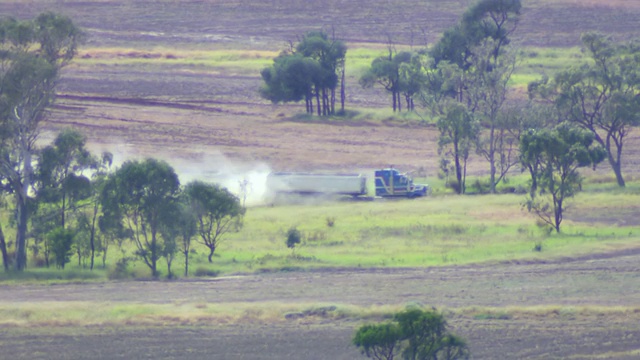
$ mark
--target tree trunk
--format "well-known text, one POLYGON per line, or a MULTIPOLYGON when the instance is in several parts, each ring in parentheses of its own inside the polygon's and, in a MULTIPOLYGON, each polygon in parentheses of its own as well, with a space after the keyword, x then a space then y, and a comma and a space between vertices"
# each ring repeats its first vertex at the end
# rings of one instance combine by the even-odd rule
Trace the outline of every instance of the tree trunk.
POLYGON ((16 194, 16 210, 18 213, 18 220, 16 238, 15 268, 18 271, 23 271, 26 267, 26 261, 27 221, 28 220, 26 198, 26 193, 25 189, 20 189, 18 194, 16 194))
POLYGON ((331 89, 330 108, 330 113, 331 115, 335 114, 335 103, 336 99, 335 88, 333 88, 331 89))
POLYGON ((342 68, 342 72, 341 89, 340 93, 341 97, 341 111, 344 112, 345 108, 345 99, 346 95, 345 86, 345 65, 343 65, 342 68))
POLYGON ((554 219, 555 223, 554 225, 556 232, 556 233, 560 233, 560 225, 562 221, 563 209, 563 203, 562 199, 557 199, 555 194, 553 198, 555 203, 554 219))
POLYGON ((396 92, 394 91, 392 91, 392 104, 393 112, 396 112, 397 107, 396 102, 396 92))
POLYGON ((93 215, 91 228, 90 235, 90 245, 91 253, 90 266, 90 270, 93 270, 94 266, 95 250, 95 243, 96 223, 98 210, 98 206, 97 201, 94 205, 94 213, 93 215))
POLYGON ((187 248, 184 252, 185 258, 185 267, 184 276, 187 277, 188 277, 189 259, 189 251, 187 248))
POLYGON ((3 265, 4 267, 5 272, 9 272, 9 259, 7 251, 5 238, 1 225, 0 226, 0 250, 2 254, 3 265))
POLYGON ((315 96, 316 94, 317 111, 317 115, 320 116, 321 116, 321 108, 320 93, 319 89, 316 85, 316 89, 315 96))
POLYGON ((212 263, 212 258, 214 254, 215 248, 216 247, 211 247, 209 248, 210 250, 210 254, 209 252, 208 259, 209 263, 212 263))
POLYGON ((611 151, 611 141, 607 137, 607 145, 606 143, 607 148, 606 148, 608 155, 608 159, 612 169, 614 172, 619 187, 625 187, 626 185, 625 181, 622 174, 621 167, 621 158, 622 146, 618 145, 616 148, 617 152, 617 158, 614 157, 611 151))
POLYGON ((464 194, 463 187, 462 170, 460 161, 460 157, 458 147, 459 149, 458 145, 455 141, 453 145, 454 147, 454 158, 456 177, 458 187, 457 192, 459 194, 464 194))

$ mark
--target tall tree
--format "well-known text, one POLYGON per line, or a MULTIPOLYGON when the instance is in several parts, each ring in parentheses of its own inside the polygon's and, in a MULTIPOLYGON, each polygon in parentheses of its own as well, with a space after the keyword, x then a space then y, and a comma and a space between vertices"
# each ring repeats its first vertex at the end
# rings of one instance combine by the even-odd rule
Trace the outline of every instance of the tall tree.
POLYGON ((150 269, 154 277, 158 276, 157 262, 163 253, 165 244, 160 234, 160 228, 167 212, 171 211, 179 193, 180 186, 178 177, 173 168, 164 161, 149 158, 143 161, 127 161, 108 179, 103 189, 102 202, 103 211, 107 218, 121 219, 129 230, 131 238, 137 249, 136 253, 150 269))
POLYGON ((590 59, 588 63, 558 73, 550 84, 546 79, 530 84, 529 88, 533 96, 539 96, 552 101, 565 119, 593 133, 596 141, 607 150, 607 159, 615 175, 619 186, 624 187, 625 183, 622 171, 622 156, 623 146, 629 133, 634 126, 640 125, 640 52, 640 47, 633 44, 628 45, 616 44, 608 37, 592 33, 582 35, 583 46, 590 59))
POLYGON ((560 232, 560 226, 563 219, 563 215, 566 200, 574 196, 581 187, 582 178, 578 171, 580 167, 594 167, 606 158, 606 151, 598 144, 594 144, 594 135, 590 132, 573 126, 567 123, 563 123, 551 129, 532 130, 524 133, 521 138, 520 143, 521 160, 524 166, 532 170, 532 184, 536 184, 538 192, 531 192, 525 203, 528 210, 533 213, 541 220, 554 228, 556 232, 560 232))
POLYGON ((211 263, 214 254, 225 234, 236 230, 241 223, 237 220, 244 215, 245 210, 241 205, 239 199, 225 188, 219 186, 198 181, 194 181, 186 185, 184 191, 188 199, 191 210, 195 216, 197 223, 197 231, 200 238, 200 242, 209 249, 208 261, 211 263))
POLYGON ((509 36, 514 32, 518 25, 521 7, 521 0, 480 0, 466 11, 457 25, 445 31, 442 37, 429 52, 435 61, 436 65, 442 61, 446 61, 458 65, 461 69, 466 70, 473 66, 471 59, 474 53, 473 48, 478 46, 486 39, 493 39, 495 46, 493 50, 496 58, 500 55, 501 47, 510 43, 509 36))
POLYGON ((438 153, 445 158, 449 158, 453 159, 455 173, 457 182, 455 190, 460 194, 464 194, 466 190, 466 171, 467 163, 470 153, 478 135, 478 123, 462 104, 452 103, 446 111, 445 116, 439 118, 437 122, 437 127, 440 132, 438 153))
POLYGON ((4 18, 0 20, 0 175, 8 191, 14 196, 17 221, 15 267, 18 271, 26 268, 26 250, 28 214, 27 207, 33 184, 33 163, 36 159, 36 142, 41 122, 45 117, 45 109, 51 104, 60 71, 75 56, 78 44, 82 38, 82 33, 69 18, 49 12, 40 15, 32 21, 19 21, 12 18, 4 18))
POLYGON ((408 112, 412 110, 412 96, 419 91, 419 79, 414 77, 420 75, 420 63, 416 61, 412 62, 414 58, 414 54, 406 51, 396 53, 390 45, 388 51, 388 55, 379 57, 373 60, 369 69, 364 73, 360 79, 360 85, 366 88, 379 84, 392 95, 392 108, 394 112, 402 110, 401 94, 404 93, 408 104, 407 108, 408 112))
POLYGON ((450 332, 443 314, 436 311, 426 311, 416 308, 411 308, 394 315, 393 322, 364 325, 356 332, 352 341, 367 357, 382 360, 392 360, 397 355, 402 355, 402 359, 413 360, 445 360, 468 359, 470 354, 466 342, 460 337, 450 332))
POLYGON ((438 115, 449 106, 443 96, 449 97, 467 108, 467 112, 477 119, 482 129, 474 144, 478 153, 486 159, 490 168, 490 191, 495 192, 496 186, 516 162, 510 155, 517 139, 512 136, 514 123, 508 115, 503 113, 508 91, 508 84, 515 67, 515 57, 513 52, 505 51, 505 47, 510 41, 510 36, 517 27, 521 8, 520 0, 480 0, 466 11, 457 25, 447 30, 439 41, 430 49, 429 53, 433 60, 426 72, 426 81, 422 95, 425 105, 438 115))
POLYGON ((489 164, 489 185, 491 194, 496 192, 496 187, 512 167, 518 163, 517 157, 510 156, 517 145, 518 137, 514 136, 519 128, 519 123, 505 107, 507 99, 511 77, 515 69, 516 61, 515 53, 511 51, 506 51, 497 56, 494 50, 500 46, 495 39, 487 39, 474 49, 471 59, 472 66, 467 70, 465 90, 470 108, 478 119, 482 130, 477 138, 476 152, 484 158, 489 164))
POLYGON ((75 210, 78 202, 90 196, 90 180, 82 173, 86 170, 97 167, 97 161, 85 147, 86 139, 81 133, 73 129, 65 129, 58 134, 53 144, 42 149, 37 167, 38 195, 45 202, 57 204, 59 215, 59 226, 66 228, 67 216, 68 212, 75 210))
POLYGON ((313 114, 314 110, 313 102, 315 98, 318 116, 335 115, 336 88, 340 84, 342 88, 340 93, 342 94, 341 105, 344 111, 344 69, 347 47, 342 41, 332 39, 323 31, 311 31, 304 35, 299 43, 290 50, 282 53, 275 59, 273 65, 262 70, 261 74, 265 83, 259 92, 263 97, 275 103, 282 102, 296 102, 304 99, 307 113, 313 114))

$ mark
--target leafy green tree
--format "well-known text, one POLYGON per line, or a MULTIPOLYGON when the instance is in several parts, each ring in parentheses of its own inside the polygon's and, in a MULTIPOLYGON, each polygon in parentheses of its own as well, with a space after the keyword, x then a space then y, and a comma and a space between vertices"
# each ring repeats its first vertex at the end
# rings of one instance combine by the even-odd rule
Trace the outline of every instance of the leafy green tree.
POLYGON ((175 254, 179 252, 184 255, 185 261, 184 276, 188 276, 189 262, 189 256, 192 239, 198 232, 198 226, 196 214, 190 206, 188 196, 183 192, 179 197, 179 199, 169 211, 165 212, 161 227, 161 231, 165 244, 163 256, 167 260, 168 274, 169 279, 173 277, 171 266, 175 254))
POLYGON ((47 203, 55 203, 58 208, 60 226, 66 229, 67 214, 76 210, 79 202, 90 196, 90 180, 82 173, 91 168, 95 168, 98 163, 85 147, 86 139, 80 132, 72 129, 65 129, 58 134, 53 144, 42 149, 37 169, 38 189, 38 198, 47 203))
POLYGON ((456 191, 460 194, 464 194, 466 189, 466 174, 467 162, 472 148, 478 135, 478 126, 477 122, 472 115, 467 111, 466 107, 458 103, 452 103, 446 111, 445 116, 439 118, 437 122, 437 127, 440 133, 439 141, 438 142, 439 146, 438 153, 446 159, 450 158, 453 159, 454 168, 456 179, 456 191))
MULTIPOLYGON (((341 41, 329 38, 328 34, 322 31, 311 31, 306 33, 296 47, 296 52, 301 54, 306 57, 316 60, 320 65, 319 81, 315 85, 316 102, 318 109, 318 117, 321 113, 324 116, 335 114, 336 89, 339 83, 344 88, 344 76, 339 77, 341 73, 344 75, 344 70, 347 48, 346 44, 341 41)), ((342 111, 344 111, 344 94, 342 101, 342 111)))
POLYGON ((465 341, 448 330, 446 321, 443 315, 436 311, 425 311, 415 308, 406 310, 395 315, 393 322, 375 325, 363 325, 356 333, 352 341, 369 358, 391 360, 401 353, 403 359, 412 360, 445 360, 467 359, 469 355, 469 351, 465 341))
POLYGON ((26 267, 26 251, 29 196, 33 193, 34 175, 33 169, 37 150, 36 142, 41 124, 46 115, 45 110, 52 102, 55 88, 61 68, 70 62, 76 54, 78 44, 82 38, 82 33, 68 17, 47 12, 30 21, 21 21, 11 18, 0 19, 0 176, 6 185, 4 189, 14 196, 17 223, 15 261, 15 269, 21 271, 26 267))
POLYGON ((524 166, 532 170, 532 181, 537 187, 537 192, 531 192, 525 203, 528 210, 533 213, 545 223, 551 226, 559 233, 565 207, 565 201, 573 196, 581 187, 582 178, 578 171, 580 167, 594 167, 606 158, 606 150, 598 144, 594 144, 594 136, 591 132, 578 128, 567 123, 563 123, 552 129, 531 130, 523 134, 520 140, 520 146, 521 160, 524 166))
POLYGON ((593 133, 595 140, 606 149, 608 161, 615 175, 619 186, 624 188, 625 182, 622 171, 622 152, 625 141, 633 127, 640 125, 640 52, 640 47, 634 44, 626 45, 614 43, 611 38, 599 34, 587 33, 582 36, 582 44, 591 62, 558 73, 550 83, 547 78, 529 85, 530 94, 552 101, 563 116, 563 120, 569 121, 593 133))
POLYGON ((319 77, 321 72, 320 65, 316 60, 297 54, 281 53, 274 61, 273 66, 262 70, 261 75, 265 83, 260 92, 262 97, 269 100, 274 103, 287 102, 297 102, 305 99, 307 113, 313 114, 314 110, 313 105, 313 93, 315 84, 320 82, 319 77))
POLYGON ((121 219, 129 231, 131 238, 137 249, 136 253, 150 269, 154 277, 158 277, 157 262, 162 255, 165 244, 160 234, 161 225, 166 213, 171 210, 180 190, 180 184, 177 175, 172 167, 164 161, 149 158, 143 161, 127 161, 109 177, 103 189, 103 193, 101 197, 102 208, 106 218, 121 219))
POLYGON ((90 257, 90 269, 93 270, 94 266, 96 250, 103 252, 103 267, 105 266, 106 256, 108 249, 108 242, 105 234, 100 232, 100 197, 113 161, 113 154, 104 151, 99 161, 94 161, 95 169, 94 167, 90 186, 91 188, 89 203, 90 213, 85 216, 86 219, 85 226, 89 235, 90 257))
POLYGON ((503 46, 510 43, 509 36, 514 32, 518 25, 521 7, 521 0, 480 0, 466 11, 457 25, 445 31, 441 39, 434 45, 430 51, 436 65, 443 61, 455 64, 461 69, 465 71, 473 66, 471 59, 474 54, 474 48, 481 44, 485 39, 492 39, 494 44, 493 52, 496 59, 499 55, 503 46))
POLYGON ((415 72, 415 68, 408 66, 416 64, 411 62, 413 55, 411 52, 406 52, 394 53, 393 49, 389 46, 389 55, 374 59, 369 69, 364 73, 360 79, 361 86, 368 88, 378 84, 392 95, 392 108, 394 112, 402 110, 402 103, 400 95, 404 92, 409 96, 407 99, 409 103, 408 110, 411 110, 411 96, 416 93, 419 87, 417 80, 412 78, 411 75, 419 74, 419 69, 415 72))
POLYGON ((52 231, 48 235, 51 248, 51 251, 54 256, 55 262, 57 267, 64 269, 66 263, 70 262, 70 257, 72 253, 72 247, 74 235, 74 231, 69 229, 65 229, 60 226, 52 231))
POLYGON ((208 261, 212 263, 213 256, 221 241, 225 235, 233 231, 237 231, 241 223, 237 220, 244 215, 245 209, 242 207, 238 198, 226 189, 214 184, 210 184, 200 181, 194 181, 185 185, 184 192, 188 198, 189 207, 195 216, 197 223, 197 230, 201 243, 209 249, 208 261))
POLYGON ((357 331, 352 341, 354 345, 361 349, 362 353, 369 358, 380 360, 392 360, 400 353, 401 349, 402 333, 400 328, 397 324, 391 323, 383 324, 369 324, 361 326, 357 331))
POLYGON ((307 113, 314 114, 313 101, 315 98, 318 116, 326 116, 335 114, 336 91, 337 85, 341 85, 341 98, 342 110, 344 110, 344 69, 347 47, 343 42, 336 40, 331 40, 327 34, 321 31, 311 31, 304 35, 296 47, 279 55, 272 66, 261 71, 261 75, 265 83, 259 92, 263 97, 275 103, 282 102, 296 102, 304 99, 307 113))
POLYGON ((180 241, 179 246, 179 250, 185 257, 184 277, 188 276, 189 268, 189 256, 191 249, 192 239, 198 234, 198 226, 197 219, 194 212, 189 207, 187 195, 181 196, 180 206, 178 210, 178 214, 176 218, 178 233, 180 241))
POLYGON ((518 163, 517 156, 513 156, 517 147, 520 126, 519 122, 505 106, 509 89, 509 83, 516 66, 516 57, 514 51, 506 51, 495 57, 495 49, 499 46, 494 39, 487 39, 474 49, 471 59, 472 66, 467 71, 465 89, 470 106, 482 130, 476 140, 475 148, 477 153, 489 163, 490 193, 496 193, 496 187, 512 167, 518 163))

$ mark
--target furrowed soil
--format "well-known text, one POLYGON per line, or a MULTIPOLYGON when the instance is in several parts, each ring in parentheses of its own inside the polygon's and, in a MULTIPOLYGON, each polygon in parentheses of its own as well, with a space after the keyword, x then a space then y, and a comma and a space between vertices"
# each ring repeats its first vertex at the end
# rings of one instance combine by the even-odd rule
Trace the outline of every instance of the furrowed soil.
MULTIPOLYGON (((87 60, 113 55, 113 64, 91 65, 90 61, 74 63, 64 70, 58 100, 46 123, 41 141, 49 141, 59 129, 72 125, 87 134, 91 149, 112 151, 120 162, 131 157, 154 156, 168 161, 187 177, 191 171, 213 172, 229 163, 260 164, 274 170, 312 171, 317 170, 357 171, 390 165, 435 177, 438 163, 435 129, 400 121, 295 121, 300 105, 272 105, 259 98, 260 74, 234 69, 216 69, 201 65, 137 63, 126 61, 202 49, 251 49, 278 52, 307 30, 331 29, 351 46, 386 48, 387 39, 403 45, 433 43, 446 27, 452 26, 471 1, 357 1, 335 0, 305 1, 283 0, 259 1, 74 1, 0 0, 0 14, 28 19, 47 9, 67 14, 88 33, 79 57, 87 60)), ((251 275, 205 281, 149 282, 113 282, 101 284, 27 285, 0 285, 0 305, 38 304, 92 302, 97 308, 104 304, 211 303, 299 303, 368 306, 418 304, 451 310, 450 326, 468 340, 474 359, 635 359, 640 356, 639 253, 631 251, 544 263, 499 264, 421 269, 347 269, 326 271, 251 275), (529 311, 519 310, 497 318, 473 307, 537 309, 529 311)), ((185 324, 167 318, 165 325, 139 323, 82 325, 71 323, 0 324, 0 358, 25 359, 128 358, 305 359, 344 359, 363 358, 349 341, 360 320, 325 315, 270 320, 240 319, 230 322, 185 324)), ((524 2, 523 17, 513 41, 524 46, 578 46, 581 32, 599 30, 623 41, 639 34, 640 1, 610 1, 538 0, 524 2)), ((347 108, 387 108, 389 100, 382 91, 360 89, 357 83, 357 73, 347 79, 347 108)), ((625 148, 623 166, 630 176, 640 174, 640 138, 632 132, 625 148)), ((485 165, 479 161, 471 166, 470 173, 481 173, 485 165)), ((587 220, 594 214, 579 214, 587 220)))
POLYGON ((50 306, 60 302, 83 304, 89 302, 97 308, 122 304, 168 304, 172 305, 197 304, 202 307, 218 305, 253 304, 267 313, 271 304, 309 304, 325 311, 290 313, 264 320, 250 310, 233 321, 223 318, 206 319, 193 322, 169 316, 146 327, 144 315, 130 318, 126 323, 78 325, 73 321, 57 326, 35 321, 30 326, 4 324, 0 329, 0 344, 3 356, 10 358, 43 358, 54 359, 77 358, 147 358, 294 359, 359 359, 358 351, 350 345, 351 335, 365 321, 346 316, 335 316, 333 307, 354 306, 367 309, 378 306, 415 304, 438 308, 447 314, 452 330, 468 340, 474 359, 541 359, 566 358, 589 359, 637 359, 640 332, 639 251, 622 251, 614 254, 536 263, 519 263, 412 269, 343 269, 298 273, 280 273, 238 276, 217 279, 170 282, 115 282, 95 284, 31 285, 0 286, 0 304, 14 304, 50 306))

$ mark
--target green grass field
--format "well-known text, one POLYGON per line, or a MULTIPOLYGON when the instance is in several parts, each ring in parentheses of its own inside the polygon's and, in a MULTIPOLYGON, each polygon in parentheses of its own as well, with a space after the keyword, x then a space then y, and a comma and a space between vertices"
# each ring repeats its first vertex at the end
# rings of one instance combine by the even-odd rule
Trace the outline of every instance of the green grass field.
MULTIPOLYGON (((637 182, 630 183, 627 189, 602 190, 614 184, 597 182, 585 184, 585 191, 570 200, 561 234, 549 233, 538 225, 535 217, 523 209, 524 194, 514 194, 456 196, 443 191, 436 180, 434 196, 414 200, 338 201, 317 200, 295 204, 282 204, 249 208, 244 220, 244 226, 239 232, 228 234, 221 243, 210 265, 207 260, 207 248, 195 243, 190 258, 190 274, 225 274, 299 270, 328 267, 422 267, 495 262, 536 260, 578 256, 635 247, 640 237, 640 226, 636 224, 621 226, 615 222, 625 214, 632 214, 640 200, 640 190, 637 182), (303 234, 302 242, 293 250, 285 246, 286 230, 296 226, 303 234), (541 246, 541 251, 533 250, 536 245, 541 246), (578 221, 585 216, 589 217, 584 221, 578 221)), ((1 274, 0 279, 7 281, 93 281, 106 278, 107 271, 101 269, 101 261, 96 259, 97 269, 92 273, 77 264, 77 258, 73 257, 65 270, 30 268, 25 274, 1 274)), ((148 269, 141 261, 131 262, 131 275, 139 277, 149 277, 148 269)), ((122 253, 112 244, 106 265, 112 269, 122 253)), ((183 275, 184 257, 177 254, 172 267, 174 274, 183 275)), ((133 246, 125 244, 126 256, 133 256, 133 246)), ((159 260, 160 271, 167 275, 165 260, 159 260)), ((7 229, 7 237, 11 240, 11 229, 7 229)))

